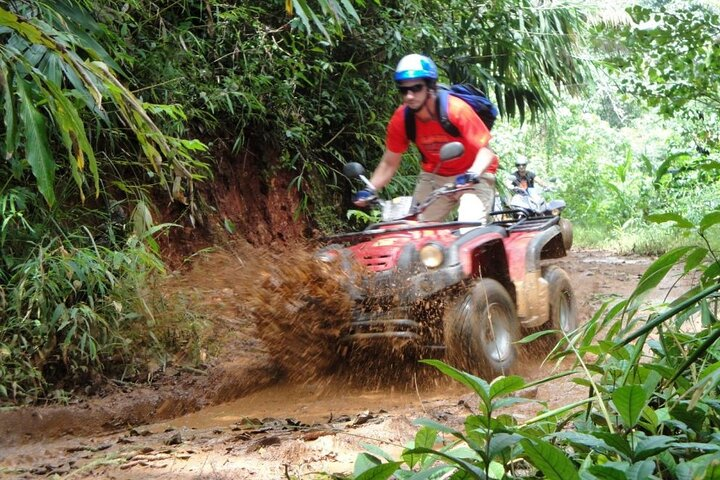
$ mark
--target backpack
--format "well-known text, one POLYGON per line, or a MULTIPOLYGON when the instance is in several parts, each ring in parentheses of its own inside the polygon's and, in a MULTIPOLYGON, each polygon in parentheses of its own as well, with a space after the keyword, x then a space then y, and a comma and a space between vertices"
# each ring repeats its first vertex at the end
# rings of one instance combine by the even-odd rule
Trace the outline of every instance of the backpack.
MULTIPOLYGON (((450 86, 438 85, 437 96, 437 108, 440 122, 444 130, 450 135, 455 137, 459 137, 460 133, 455 125, 448 119, 448 96, 451 95, 460 98, 472 107, 488 129, 491 130, 498 114, 498 110, 495 106, 481 90, 469 84, 455 84, 450 86)), ((412 110, 406 107, 404 113, 406 134, 408 139, 414 142, 416 134, 416 128, 414 114, 412 110)))

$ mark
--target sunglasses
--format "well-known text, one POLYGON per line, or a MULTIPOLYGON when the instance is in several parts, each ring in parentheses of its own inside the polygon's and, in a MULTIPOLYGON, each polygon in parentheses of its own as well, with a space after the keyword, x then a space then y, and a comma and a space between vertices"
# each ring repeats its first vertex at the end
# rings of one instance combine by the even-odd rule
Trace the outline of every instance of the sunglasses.
POLYGON ((425 84, 420 83, 422 84, 418 84, 407 86, 398 86, 398 89, 401 95, 405 96, 406 95, 410 92, 417 93, 421 92, 425 87, 425 84))

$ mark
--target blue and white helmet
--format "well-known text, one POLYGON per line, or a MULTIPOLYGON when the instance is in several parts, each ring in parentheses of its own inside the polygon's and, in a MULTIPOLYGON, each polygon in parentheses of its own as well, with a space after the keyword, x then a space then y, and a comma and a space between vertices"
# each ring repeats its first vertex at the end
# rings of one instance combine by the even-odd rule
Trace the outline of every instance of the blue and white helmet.
POLYGON ((423 79, 435 81, 438 79, 438 73, 436 65, 429 57, 418 54, 410 54, 403 57, 398 64, 394 76, 394 81, 399 82, 404 80, 423 79))

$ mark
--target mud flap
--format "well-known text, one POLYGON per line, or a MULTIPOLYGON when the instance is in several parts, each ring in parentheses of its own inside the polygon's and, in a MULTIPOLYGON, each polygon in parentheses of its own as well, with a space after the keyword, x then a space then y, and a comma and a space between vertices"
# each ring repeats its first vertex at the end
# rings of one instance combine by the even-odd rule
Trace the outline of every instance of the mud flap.
POLYGON ((518 282, 514 282, 517 295, 517 315, 524 329, 537 327, 546 323, 549 319, 550 302, 549 301, 549 286, 547 281, 542 277, 541 271, 527 272, 523 280, 518 282))

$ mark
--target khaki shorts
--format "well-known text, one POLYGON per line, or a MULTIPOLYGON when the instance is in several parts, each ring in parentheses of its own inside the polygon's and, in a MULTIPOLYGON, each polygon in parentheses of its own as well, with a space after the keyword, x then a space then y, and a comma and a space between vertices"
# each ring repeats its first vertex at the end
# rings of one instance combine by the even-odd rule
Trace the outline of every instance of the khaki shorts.
MULTIPOLYGON (((458 206, 458 221, 473 221, 488 222, 488 215, 492 208, 495 195, 495 174, 483 173, 479 181, 472 189, 455 196, 444 196, 436 198, 420 216, 420 221, 443 221, 448 220, 455 207, 458 206)), ((446 184, 455 182, 456 176, 442 176, 422 171, 419 175, 413 198, 413 205, 417 205, 425 201, 432 191, 446 184)))

